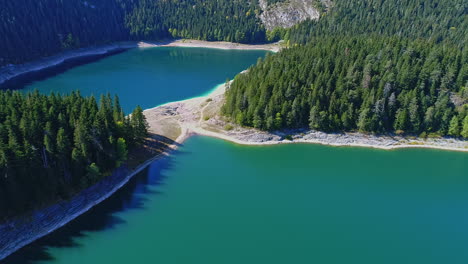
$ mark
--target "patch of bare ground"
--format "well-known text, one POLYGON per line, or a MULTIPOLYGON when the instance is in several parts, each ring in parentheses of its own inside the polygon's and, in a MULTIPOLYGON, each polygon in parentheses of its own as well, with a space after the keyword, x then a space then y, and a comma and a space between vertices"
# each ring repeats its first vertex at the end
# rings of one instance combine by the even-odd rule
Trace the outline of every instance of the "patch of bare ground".
POLYGON ((149 136, 142 145, 138 147, 133 149, 129 152, 127 164, 128 167, 133 170, 146 161, 159 156, 165 155, 170 148, 175 144, 175 141, 169 138, 155 134, 150 134, 149 136))
POLYGON ((425 139, 414 137, 407 137, 395 135, 374 135, 355 132, 337 133, 328 133, 305 129, 288 130, 268 132, 239 126, 230 122, 219 113, 224 101, 225 84, 218 86, 212 93, 206 96, 167 104, 151 109, 145 110, 145 114, 152 128, 159 130, 163 137, 176 138, 172 131, 180 129, 182 131, 175 141, 181 144, 190 134, 196 134, 214 137, 245 145, 266 145, 290 143, 309 143, 336 146, 346 146, 367 147, 385 149, 408 148, 429 148, 468 152, 468 141, 454 138, 429 138, 425 139), (161 128, 169 123, 170 128, 161 128))

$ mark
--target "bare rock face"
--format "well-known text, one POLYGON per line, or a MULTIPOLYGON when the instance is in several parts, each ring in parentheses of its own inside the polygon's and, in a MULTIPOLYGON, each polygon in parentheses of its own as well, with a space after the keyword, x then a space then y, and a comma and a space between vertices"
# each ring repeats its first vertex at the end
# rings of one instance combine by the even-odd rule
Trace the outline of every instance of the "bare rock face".
POLYGON ((267 4, 266 0, 259 0, 259 4, 263 11, 260 17, 264 25, 267 30, 272 30, 277 27, 288 28, 308 19, 313 19, 315 20, 320 18, 319 6, 326 8, 330 7, 331 1, 329 0, 287 0, 271 5, 267 4))

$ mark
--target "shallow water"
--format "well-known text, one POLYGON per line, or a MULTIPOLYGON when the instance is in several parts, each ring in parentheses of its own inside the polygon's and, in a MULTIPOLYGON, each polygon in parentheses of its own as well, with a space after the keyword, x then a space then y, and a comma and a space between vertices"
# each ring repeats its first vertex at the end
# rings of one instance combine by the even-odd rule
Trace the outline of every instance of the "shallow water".
POLYGON ((28 254, 44 261, 31 263, 207 263, 392 263, 468 263, 468 157, 463 153, 432 150, 411 149, 388 151, 362 148, 334 147, 301 144, 268 146, 241 146, 206 137, 192 137, 171 157, 158 161, 110 200, 73 223, 67 230, 58 232, 46 242, 31 248, 28 254), (37 254, 38 248, 43 248, 42 257, 37 254), (60 245, 58 241, 69 241, 68 245, 60 245))
MULTIPOLYGON (((28 246, 7 259, 4 263, 48 263, 61 264, 88 263, 201 263, 205 264, 272 263, 392 263, 468 263, 468 156, 464 153, 423 149, 411 149, 388 151, 364 148, 334 147, 301 144, 269 146, 240 146, 216 139, 201 137, 192 137, 177 151, 167 158, 156 162, 109 199, 54 233, 28 246)), ((261 51, 229 51, 206 49, 154 48, 140 50, 136 49, 89 64, 77 67, 43 81, 32 83, 27 89, 39 88, 41 92, 57 91, 65 93, 78 88, 86 95, 104 92, 118 93, 127 112, 139 103, 144 108, 200 95, 254 63, 259 56, 266 55, 261 51)))
POLYGON ((161 47, 155 48, 137 48, 87 64, 70 69, 65 72, 44 80, 32 82, 22 90, 27 92, 37 89, 42 93, 49 94, 51 91, 66 94, 79 89, 83 95, 94 95, 98 97, 104 93, 118 94, 125 112, 129 113, 138 105, 145 109, 154 107, 164 103, 181 100, 204 94, 217 85, 226 81, 256 62, 259 57, 263 57, 268 52, 259 50, 226 50, 199 48, 161 47))

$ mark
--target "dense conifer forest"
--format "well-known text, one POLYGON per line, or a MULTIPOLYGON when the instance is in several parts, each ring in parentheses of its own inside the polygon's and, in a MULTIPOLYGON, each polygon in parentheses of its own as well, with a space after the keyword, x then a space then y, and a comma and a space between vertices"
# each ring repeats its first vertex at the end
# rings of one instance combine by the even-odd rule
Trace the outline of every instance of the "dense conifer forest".
POLYGON ((222 112, 239 124, 267 130, 308 127, 312 129, 326 131, 356 131, 382 133, 394 132, 421 135, 445 135, 468 138, 468 94, 467 13, 467 4, 460 0, 440 1, 405 0, 377 1, 366 0, 362 1, 335 1, 335 6, 318 21, 309 21, 282 32, 292 47, 260 61, 245 74, 237 76, 227 93, 227 100, 222 112))
MULTIPOLYGON (((467 2, 462 0, 367 0, 355 1, 335 0, 318 21, 307 21, 286 30, 281 28, 267 33, 259 20, 260 10, 258 0, 42 0, 30 1, 2 1, 0 11, 0 66, 25 62, 71 49, 126 40, 158 40, 170 38, 186 38, 252 43, 284 39, 289 48, 260 60, 246 73, 237 76, 227 92, 223 114, 239 124, 265 130, 292 128, 308 128, 324 131, 352 131, 407 134, 425 136, 450 136, 468 139, 468 35, 467 2)), ((125 162, 129 150, 141 144, 147 133, 147 125, 141 108, 136 108, 130 117, 125 116, 116 97, 102 96, 99 102, 94 97, 84 98, 78 93, 45 96, 35 93, 25 95, 15 92, 0 92, 0 221, 62 199, 66 199, 103 178, 125 162)), ((286 0, 268 0, 269 5, 286 0)))
POLYGON ((125 27, 125 13, 130 10, 132 1, 122 0, 103 0, 95 1, 69 0, 65 1, 57 0, 38 0, 34 1, 24 0, 2 0, 0 11, 0 65, 21 63, 47 56, 53 55, 61 51, 116 41, 121 41, 129 39, 129 34, 125 27))
POLYGON ((56 54, 65 50, 127 40, 157 40, 176 37, 190 38, 206 40, 222 40, 236 42, 265 42, 265 30, 257 16, 260 11, 257 0, 166 0, 60 0, 12 1, 2 0, 0 11, 0 66, 10 64, 17 64, 56 54))
POLYGON ((24 95, 20 92, 0 92, 0 219, 26 212, 60 199, 66 199, 77 192, 95 183, 123 164, 127 159, 128 151, 142 143, 147 134, 147 124, 141 108, 137 107, 130 117, 126 117, 120 106, 118 96, 112 99, 109 95, 101 97, 99 104, 94 97, 83 98, 78 92, 67 96, 54 95, 46 96, 35 93, 24 95))
POLYGON ((257 1, 235 0, 224 0, 210 1, 202 0, 168 1, 140 0, 137 6, 129 15, 126 20, 132 34, 144 39, 155 39, 167 37, 198 39, 213 41, 225 41, 243 43, 251 43, 264 42, 266 33, 264 28, 256 16, 261 12, 257 1))
MULTIPOLYGON (((0 100, 0 220, 47 205, 54 201, 67 198, 109 174, 127 159, 128 149, 138 146, 146 135, 146 129, 142 108, 137 108, 128 119, 124 115, 117 99, 112 100, 107 96, 102 97, 99 104, 92 98, 84 98, 77 93, 66 96, 55 95, 44 96, 37 93, 26 95, 9 92, 1 92, 0 100)), ((31 1, 19 0, 15 1, 2 1, 0 11, 0 66, 21 63, 58 53, 62 51, 127 40, 156 40, 181 37, 208 40, 221 40, 237 42, 265 42, 265 31, 258 18, 259 10, 258 1, 230 0, 188 0, 184 1, 172 0, 43 0, 31 1)))
POLYGON ((468 38, 468 3, 464 0, 369 0, 355 1, 335 0, 333 6, 317 21, 308 21, 297 25, 287 32, 285 38, 294 43, 305 44, 312 38, 327 36, 353 37, 351 36, 374 34, 386 36, 396 36, 413 39, 422 38, 437 42, 448 41, 461 47, 466 45, 468 38))

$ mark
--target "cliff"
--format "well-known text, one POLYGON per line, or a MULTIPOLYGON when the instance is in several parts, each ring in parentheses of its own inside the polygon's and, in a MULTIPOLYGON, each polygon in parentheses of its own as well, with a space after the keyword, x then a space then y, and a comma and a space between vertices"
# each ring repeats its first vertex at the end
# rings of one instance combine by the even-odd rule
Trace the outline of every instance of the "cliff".
POLYGON ((331 0, 285 0, 272 4, 268 4, 266 0, 259 0, 260 6, 263 12, 261 13, 260 18, 262 22, 267 30, 272 30, 277 27, 288 28, 308 19, 316 20, 320 18, 320 15, 328 9, 331 5, 331 0))

